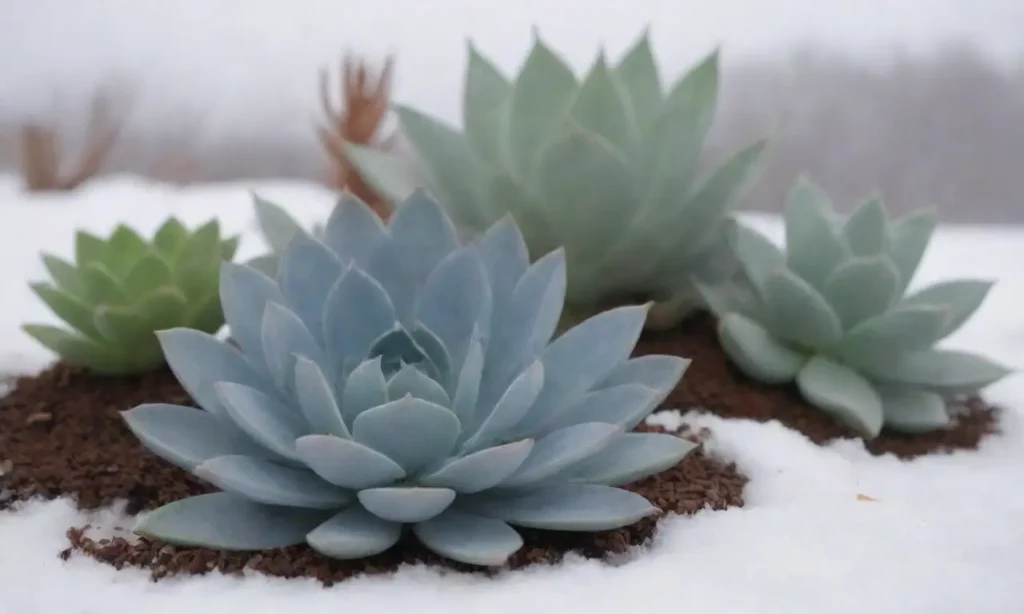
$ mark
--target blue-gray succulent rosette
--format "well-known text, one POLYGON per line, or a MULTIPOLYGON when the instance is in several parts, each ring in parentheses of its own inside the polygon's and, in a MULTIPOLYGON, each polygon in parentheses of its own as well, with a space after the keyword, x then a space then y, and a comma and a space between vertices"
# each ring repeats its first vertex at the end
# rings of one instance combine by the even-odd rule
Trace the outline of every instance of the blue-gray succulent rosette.
POLYGON ((696 446, 671 434, 631 432, 666 398, 690 362, 682 357, 654 355, 629 358, 645 322, 648 305, 615 308, 590 318, 552 341, 567 292, 564 251, 555 249, 531 265, 520 229, 508 215, 471 244, 461 244, 445 210, 420 190, 399 205, 387 226, 362 202, 346 194, 332 212, 321 239, 299 232, 284 251, 276 280, 245 265, 225 263, 219 293, 235 347, 201 331, 179 328, 158 333, 170 367, 200 408, 148 403, 123 413, 129 428, 153 452, 222 490, 170 503, 141 517, 135 532, 174 544, 230 550, 259 550, 305 543, 326 556, 344 559, 368 557, 393 547, 408 529, 434 553, 472 565, 502 565, 524 542, 513 526, 564 531, 603 531, 625 526, 658 512, 648 500, 620 486, 673 467, 696 446))

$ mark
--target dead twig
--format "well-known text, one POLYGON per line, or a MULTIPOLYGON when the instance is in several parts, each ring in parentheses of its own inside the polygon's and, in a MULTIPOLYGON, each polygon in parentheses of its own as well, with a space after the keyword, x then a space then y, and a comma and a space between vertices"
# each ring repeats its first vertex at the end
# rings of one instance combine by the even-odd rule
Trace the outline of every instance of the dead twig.
POLYGON ((394 133, 382 139, 380 133, 389 108, 393 70, 393 57, 388 57, 380 73, 372 75, 365 61, 353 59, 349 54, 342 61, 340 80, 340 104, 335 107, 330 92, 330 78, 327 69, 321 69, 319 76, 319 90, 321 106, 326 122, 316 124, 317 137, 331 161, 330 185, 337 190, 347 190, 371 206, 383 220, 390 218, 390 208, 387 202, 374 192, 359 175, 347 157, 343 146, 345 142, 361 145, 390 148, 394 141, 394 133))
POLYGON ((89 108, 83 149, 78 162, 66 171, 63 167, 63 153, 56 127, 37 123, 28 123, 19 128, 19 143, 21 171, 26 189, 30 191, 69 191, 75 189, 98 173, 106 161, 121 135, 126 114, 124 105, 115 105, 112 100, 112 91, 100 88, 94 96, 89 108))

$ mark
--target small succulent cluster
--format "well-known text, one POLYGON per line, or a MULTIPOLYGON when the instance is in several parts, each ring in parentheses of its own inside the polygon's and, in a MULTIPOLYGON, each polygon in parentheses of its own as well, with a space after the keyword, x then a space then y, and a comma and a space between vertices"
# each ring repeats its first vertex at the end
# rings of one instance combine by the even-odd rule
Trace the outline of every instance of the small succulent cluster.
POLYGON ((154 331, 179 326, 186 326, 208 332, 216 332, 224 323, 218 292, 219 263, 233 258, 238 245, 238 237, 222 239, 218 222, 213 220, 190 233, 177 219, 170 218, 157 231, 151 243, 126 226, 118 226, 106 240, 84 231, 76 234, 74 264, 50 254, 43 254, 43 262, 53 281, 34 283, 30 288, 72 331, 44 324, 23 325, 24 331, 67 363, 103 374, 116 375, 139 373, 154 369, 164 364, 164 357, 154 331))
POLYGON ((344 197, 328 220, 323 241, 298 234, 285 249, 276 281, 245 265, 224 264, 220 297, 238 350, 205 333, 181 328, 159 333, 170 367, 203 410, 163 404, 142 405, 124 414, 129 427, 152 452, 192 472, 224 491, 173 502, 145 516, 135 530, 168 542, 226 549, 265 549, 305 542, 323 554, 347 560, 384 552, 398 541, 406 524, 429 549, 452 559, 475 565, 500 565, 524 543, 511 525, 567 531, 600 531, 628 525, 657 511, 646 498, 616 487, 672 467, 696 446, 674 435, 630 432, 669 394, 689 362, 670 355, 628 359, 645 321, 647 306, 622 307, 597 314, 550 343, 561 313, 566 284, 564 253, 557 249, 530 266, 522 237, 512 218, 502 219, 473 244, 461 245, 450 220, 434 200, 419 191, 399 206, 387 227, 362 201, 344 197))
POLYGON ((696 447, 678 436, 633 431, 677 385, 690 361, 674 356, 629 357, 644 327, 669 327, 700 307, 714 312, 721 346, 746 375, 772 385, 794 382, 808 402, 871 439, 885 427, 912 433, 944 428, 950 398, 976 391, 1009 373, 981 356, 935 347, 977 311, 992 284, 974 280, 947 281, 907 294, 936 224, 928 211, 891 220, 881 199, 870 199, 842 220, 825 194, 805 179, 795 186, 785 207, 786 251, 729 215, 757 172, 763 141, 743 149, 698 183, 697 163, 718 99, 718 53, 710 55, 664 93, 646 35, 613 67, 601 56, 581 81, 539 38, 513 82, 470 46, 464 93, 463 134, 411 108, 398 109, 402 127, 424 166, 423 178, 391 154, 350 145, 346 156, 376 191, 394 201, 389 220, 352 195, 344 195, 324 224, 306 231, 281 207, 256 197, 257 222, 272 250, 247 264, 232 264, 238 238, 223 239, 215 220, 192 232, 170 218, 149 243, 122 225, 106 241, 81 231, 76 238, 75 264, 44 254, 52 282, 32 285, 36 294, 74 330, 27 324, 24 330, 67 362, 103 374, 135 374, 168 364, 199 408, 147 403, 123 413, 128 426, 151 452, 211 483, 222 491, 178 501, 143 516, 135 530, 172 543, 235 550, 258 550, 304 543, 333 558, 361 558, 388 550, 408 531, 443 557, 475 565, 500 565, 524 543, 514 527, 593 532, 625 526, 657 511, 650 501, 620 486, 671 468, 696 447), (214 336, 226 321, 232 341, 214 336))
MULTIPOLYGON (((566 308, 580 317, 637 298, 656 301, 647 323, 654 328, 669 327, 701 305, 690 278, 713 282, 729 277, 733 265, 723 231, 727 215, 756 176, 765 143, 761 140, 739 151, 701 182, 697 181, 699 156, 715 112, 719 82, 718 52, 712 53, 664 92, 646 34, 616 65, 610 66, 602 54, 581 81, 569 66, 538 38, 515 81, 510 81, 471 45, 464 86, 463 133, 411 108, 397 108, 401 128, 426 168, 425 184, 445 205, 468 234, 477 233, 510 212, 522 229, 531 255, 538 257, 557 247, 565 248, 569 274, 566 308)), ((351 145, 348 154, 361 175, 381 193, 400 200, 421 183, 391 156, 370 148, 351 145)))
POLYGON ((948 425, 947 399, 972 393, 1006 376, 1009 370, 973 353, 933 347, 964 324, 982 303, 992 284, 987 281, 966 279, 941 282, 907 295, 908 287, 920 263, 935 227, 934 214, 927 209, 892 221, 879 197, 862 202, 846 220, 840 220, 827 195, 805 178, 800 180, 790 193, 785 209, 786 253, 757 231, 737 224, 732 233, 734 248, 750 286, 702 287, 707 303, 720 319, 718 331, 723 348, 740 369, 754 379, 777 385, 794 381, 805 399, 838 421, 873 439, 884 427, 915 434, 948 425))

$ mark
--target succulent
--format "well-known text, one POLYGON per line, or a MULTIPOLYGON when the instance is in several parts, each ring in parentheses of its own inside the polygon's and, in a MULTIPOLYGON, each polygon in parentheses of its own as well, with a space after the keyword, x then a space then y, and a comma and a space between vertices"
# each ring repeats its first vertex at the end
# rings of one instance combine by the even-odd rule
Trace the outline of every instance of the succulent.
POLYGON ((322 242, 305 233, 296 235, 284 252, 277 281, 245 265, 224 264, 220 295, 237 349, 205 333, 180 328, 159 333, 169 365, 201 409, 161 404, 141 405, 123 414, 129 427, 150 450, 223 490, 167 504, 140 519, 136 532, 172 543, 238 550, 263 549, 306 543, 324 555, 344 559, 367 557, 393 547, 407 524, 422 543, 444 557, 475 565, 500 565, 524 543, 512 526, 568 531, 600 531, 630 524, 657 511, 644 497, 618 487, 677 464, 695 445, 673 435, 630 432, 669 394, 690 361, 670 355, 628 358, 644 324, 648 305, 621 307, 596 315, 551 342, 563 305, 566 284, 564 252, 555 249, 530 266, 521 234, 510 216, 500 220, 475 243, 462 245, 442 207, 420 190, 399 205, 387 226, 362 202, 345 195, 329 217, 322 242))
POLYGON ((949 424, 948 400, 973 393, 1010 373, 1007 369, 973 353, 933 347, 964 324, 982 303, 993 283, 970 279, 944 281, 909 294, 906 290, 920 263, 935 226, 934 211, 925 209, 891 221, 882 198, 867 199, 844 221, 835 212, 828 196, 804 177, 790 190, 785 211, 786 253, 757 231, 738 224, 732 227, 733 244, 749 285, 700 286, 708 303, 719 318, 718 333, 722 347, 739 369, 754 379, 771 384, 795 383, 805 400, 870 439, 878 435, 883 427, 914 434, 939 429, 949 424))
MULTIPOLYGON (((412 108, 397 107, 402 130, 425 167, 425 186, 445 203, 457 224, 477 234, 510 211, 521 228, 533 258, 564 245, 569 273, 566 310, 582 316, 607 306, 640 300, 656 300, 647 324, 658 328, 669 327, 701 305, 690 279, 694 276, 712 283, 730 275, 735 265, 723 233, 727 215, 758 173, 764 140, 736 152, 704 181, 696 181, 701 149, 714 115, 718 95, 719 51, 712 52, 664 93, 647 34, 613 67, 601 53, 583 80, 535 35, 533 47, 515 81, 508 80, 470 44, 463 100, 464 133, 412 108)), ((350 158, 362 176, 379 192, 399 201, 420 184, 392 155, 350 143, 350 158)))
POLYGON ((238 237, 222 239, 218 222, 213 220, 190 232, 173 216, 158 229, 151 243, 126 226, 120 224, 106 240, 84 231, 76 233, 74 264, 50 254, 43 254, 42 260, 53 282, 31 283, 31 290, 73 330, 41 324, 25 324, 22 329, 40 343, 57 354, 65 363, 108 375, 134 374, 154 369, 164 364, 164 356, 154 331, 184 325, 210 334, 217 331, 225 324, 218 293, 221 262, 234 257, 239 241, 238 237))

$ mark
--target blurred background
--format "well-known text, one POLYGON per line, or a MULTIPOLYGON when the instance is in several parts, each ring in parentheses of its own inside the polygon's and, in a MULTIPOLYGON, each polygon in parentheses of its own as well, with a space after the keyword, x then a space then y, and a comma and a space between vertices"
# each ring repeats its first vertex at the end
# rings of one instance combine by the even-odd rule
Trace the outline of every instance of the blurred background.
MULTIPOLYGON (((749 209, 777 211, 791 182, 806 172, 835 196, 841 209, 878 190, 898 212, 933 204, 946 222, 1024 224, 1024 0, 575 0, 77 0, 0 0, 0 171, 40 190, 74 188, 93 177, 115 174, 140 175, 176 184, 277 179, 337 182, 338 161, 330 155, 331 134, 317 136, 317 124, 341 134, 353 128, 339 83, 343 56, 362 59, 370 74, 361 98, 351 72, 347 100, 373 116, 372 94, 384 94, 458 124, 467 38, 509 74, 524 60, 534 28, 582 73, 602 45, 616 58, 648 26, 665 81, 671 80, 717 46, 722 48, 724 76, 718 116, 705 156, 709 165, 762 133, 775 135, 766 173, 743 205, 749 209), (389 56, 395 58, 390 92, 375 88, 374 78, 389 56), (329 121, 320 99, 320 71, 326 71, 329 106, 342 116, 329 121)), ((387 119, 374 136, 390 133, 387 119)))

